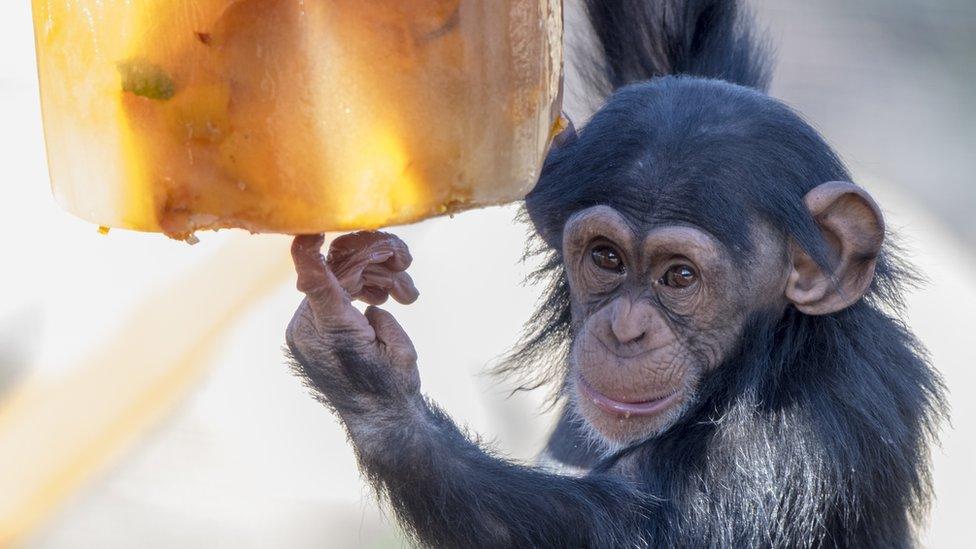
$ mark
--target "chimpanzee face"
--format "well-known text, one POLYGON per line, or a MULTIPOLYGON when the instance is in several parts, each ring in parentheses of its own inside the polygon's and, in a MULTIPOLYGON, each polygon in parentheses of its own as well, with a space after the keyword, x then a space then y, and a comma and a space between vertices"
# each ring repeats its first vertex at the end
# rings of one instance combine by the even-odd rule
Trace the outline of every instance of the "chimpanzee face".
POLYGON ((655 434, 670 427, 695 398, 696 387, 703 374, 717 367, 734 349, 749 313, 763 308, 782 309, 786 304, 783 294, 789 273, 788 254, 782 241, 757 235, 760 244, 748 259, 736 261, 717 238, 691 225, 664 224, 641 230, 610 206, 593 206, 575 214, 566 224, 563 242, 564 260, 571 290, 574 338, 571 353, 569 387, 578 412, 606 441, 625 445, 655 434))

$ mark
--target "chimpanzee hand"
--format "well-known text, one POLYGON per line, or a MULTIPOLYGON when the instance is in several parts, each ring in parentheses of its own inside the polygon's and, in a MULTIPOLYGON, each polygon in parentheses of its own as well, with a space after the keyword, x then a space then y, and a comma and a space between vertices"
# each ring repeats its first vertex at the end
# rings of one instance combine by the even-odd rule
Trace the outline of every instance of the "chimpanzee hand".
POLYGON ((298 289, 307 295, 287 328, 287 342, 302 374, 327 404, 340 414, 352 430, 351 417, 403 402, 419 392, 419 376, 416 366, 416 352, 408 336, 390 313, 377 307, 391 296, 400 303, 412 303, 419 295, 406 270, 412 259, 406 245, 394 235, 377 232, 361 232, 343 236, 333 241, 327 260, 319 252, 325 238, 321 235, 297 236, 291 248, 298 276, 298 289), (364 315, 351 304, 354 298, 370 304, 364 315))
POLYGON ((298 273, 298 288, 307 295, 288 327, 287 338, 297 371, 315 391, 320 400, 336 412, 347 428, 361 468, 377 489, 388 497, 394 510, 425 547, 608 547, 634 532, 633 509, 648 509, 628 485, 606 477, 587 479, 557 476, 507 462, 484 452, 433 403, 420 396, 415 349, 393 316, 373 305, 363 314, 351 305, 353 298, 378 304, 390 296, 404 304, 414 301, 418 294, 405 270, 412 260, 405 245, 396 237, 381 233, 359 233, 336 239, 326 260, 320 253, 322 236, 297 236, 292 252, 298 273))

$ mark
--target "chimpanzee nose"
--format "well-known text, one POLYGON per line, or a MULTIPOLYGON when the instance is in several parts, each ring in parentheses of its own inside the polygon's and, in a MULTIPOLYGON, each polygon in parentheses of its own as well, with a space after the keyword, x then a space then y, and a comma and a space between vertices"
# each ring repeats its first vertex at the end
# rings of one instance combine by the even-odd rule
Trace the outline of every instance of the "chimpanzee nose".
POLYGON ((645 337, 648 325, 648 317, 644 307, 627 298, 618 298, 612 306, 611 331, 616 340, 620 344, 636 343, 645 337))

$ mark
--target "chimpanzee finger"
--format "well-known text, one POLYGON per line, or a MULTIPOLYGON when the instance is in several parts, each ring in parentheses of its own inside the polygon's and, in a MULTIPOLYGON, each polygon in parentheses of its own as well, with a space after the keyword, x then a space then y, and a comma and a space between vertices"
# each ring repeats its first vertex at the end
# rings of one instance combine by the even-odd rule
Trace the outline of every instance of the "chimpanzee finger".
POLYGON ((360 231, 358 232, 345 234, 335 239, 330 246, 329 257, 329 261, 334 260, 341 261, 349 257, 366 252, 370 253, 381 250, 392 251, 389 242, 392 236, 387 233, 375 231, 360 231))
POLYGON ((407 269, 412 261, 409 249, 403 241, 394 235, 382 232, 357 232, 341 236, 334 241, 330 248, 328 260, 330 265, 338 265, 348 262, 357 255, 365 257, 371 254, 386 253, 393 254, 387 263, 392 270, 398 271, 407 269))
POLYGON ((389 312, 379 308, 371 306, 364 312, 369 323, 373 328, 377 339, 382 345, 393 365, 409 375, 411 383, 419 385, 419 377, 416 370, 417 354, 411 341, 396 319, 389 312))
POLYGON ((388 289, 392 286, 395 272, 388 268, 386 263, 374 264, 370 265, 364 269, 362 274, 364 286, 375 286, 388 289))
POLYGON ((337 258, 355 253, 368 247, 381 238, 380 233, 376 232, 363 231, 359 231, 342 235, 333 240, 330 247, 330 259, 334 256, 337 258))
POLYGON ((394 274, 392 286, 389 291, 390 295, 398 302, 405 305, 413 303, 419 298, 419 291, 416 287, 410 275, 404 271, 394 274))
POLYGON ((341 286, 351 295, 357 295, 367 282, 363 279, 366 270, 391 258, 393 254, 391 251, 374 251, 368 248, 360 251, 354 255, 347 257, 340 261, 330 258, 327 262, 328 266, 335 274, 341 286))
POLYGON ((395 300, 403 304, 413 303, 419 297, 419 293, 410 275, 405 272, 394 272, 388 269, 385 263, 381 265, 371 265, 364 270, 362 279, 364 287, 373 287, 382 289, 389 293, 395 300))
POLYGON ((292 244, 291 251, 298 277, 297 284, 299 291, 306 293, 337 289, 337 285, 331 284, 336 279, 329 270, 321 253, 321 248, 324 242, 324 235, 317 235, 304 235, 296 236, 292 244))
POLYGON ((387 268, 383 265, 371 265, 364 271, 362 279, 363 283, 362 291, 356 297, 356 298, 371 305, 380 305, 386 302, 390 296, 394 283, 394 274, 387 268))
POLYGON ((308 296, 309 304, 316 315, 324 314, 328 315, 333 314, 336 307, 341 307, 348 304, 348 299, 345 292, 327 266, 324 258, 321 253, 321 248, 324 242, 324 235, 300 235, 294 239, 291 250, 298 276, 297 289, 308 296))
POLYGON ((360 292, 354 297, 357 299, 371 305, 383 305, 388 299, 390 294, 386 289, 375 286, 364 286, 360 292))
MULTIPOLYGON (((392 271, 402 271, 408 269, 412 261, 412 257, 406 244, 400 239, 394 235, 387 233, 368 233, 374 237, 365 249, 367 249, 375 256, 382 254, 389 254, 391 256, 381 262, 392 271)), ((373 263, 378 263, 382 261, 373 261, 373 263)))
POLYGON ((400 238, 395 235, 383 233, 389 238, 386 243, 393 252, 393 256, 384 263, 394 271, 404 271, 410 267, 413 259, 408 247, 400 238))

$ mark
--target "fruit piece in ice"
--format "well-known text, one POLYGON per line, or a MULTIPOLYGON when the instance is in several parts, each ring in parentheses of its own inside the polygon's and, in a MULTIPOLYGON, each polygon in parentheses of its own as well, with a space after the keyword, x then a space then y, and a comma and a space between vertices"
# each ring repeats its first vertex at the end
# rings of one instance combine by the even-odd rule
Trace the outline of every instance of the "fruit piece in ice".
POLYGON ((182 239, 197 230, 238 226, 256 232, 299 233, 379 227, 519 199, 534 183, 559 112, 561 53, 561 0, 333 0, 317 2, 290 0, 33 0, 34 19, 49 162, 55 196, 70 211, 99 225, 163 232, 182 239))
POLYGON ((149 62, 138 60, 120 62, 118 66, 122 81, 122 90, 143 97, 160 100, 169 100, 175 93, 173 81, 163 69, 149 62))

